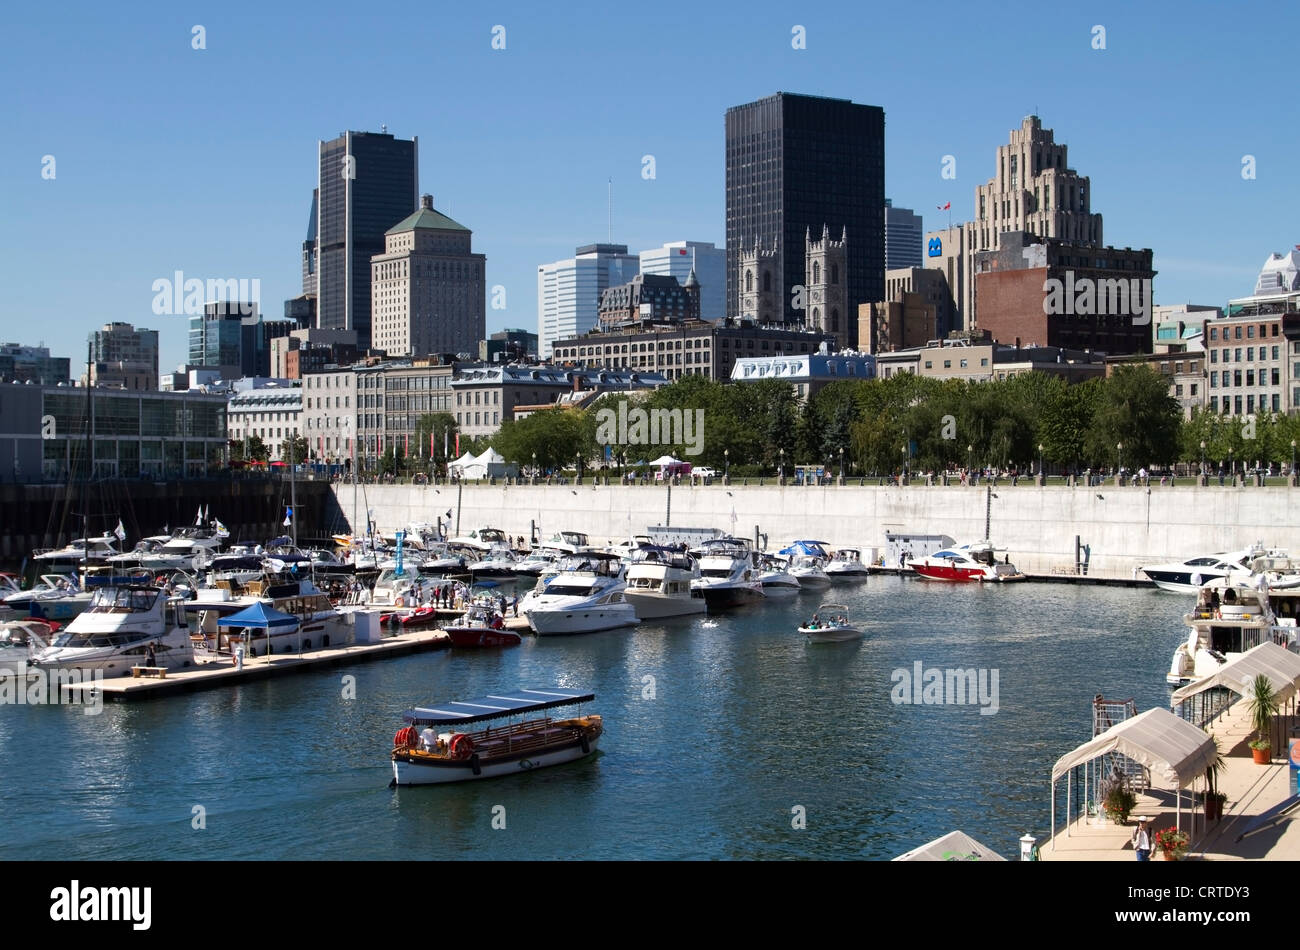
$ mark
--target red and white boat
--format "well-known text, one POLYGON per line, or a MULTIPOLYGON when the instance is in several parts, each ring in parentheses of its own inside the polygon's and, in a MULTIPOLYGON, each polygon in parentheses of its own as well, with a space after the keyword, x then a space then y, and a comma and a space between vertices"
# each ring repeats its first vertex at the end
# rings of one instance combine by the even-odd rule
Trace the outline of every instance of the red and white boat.
POLYGON ((995 549, 989 542, 983 541, 943 549, 921 559, 913 561, 909 564, 917 574, 929 579, 960 582, 1002 582, 1025 579, 1025 575, 1007 560, 1002 562, 997 561, 995 549))
POLYGON ((444 628, 454 647, 498 647, 518 645, 523 641, 518 633, 505 628, 503 616, 486 604, 474 603, 457 622, 444 628))

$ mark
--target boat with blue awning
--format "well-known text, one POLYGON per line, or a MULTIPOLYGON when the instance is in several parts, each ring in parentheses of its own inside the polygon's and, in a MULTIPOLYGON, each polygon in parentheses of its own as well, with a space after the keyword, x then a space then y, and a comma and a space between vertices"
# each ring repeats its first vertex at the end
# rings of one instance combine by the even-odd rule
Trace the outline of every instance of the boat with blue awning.
POLYGON ((594 752, 603 730, 602 716, 591 714, 553 720, 548 710, 577 706, 595 700, 594 694, 558 688, 525 689, 408 710, 402 717, 407 724, 395 736, 391 754, 394 776, 392 786, 436 784, 501 776, 582 759, 594 752), (471 731, 468 727, 502 720, 506 722, 471 731))

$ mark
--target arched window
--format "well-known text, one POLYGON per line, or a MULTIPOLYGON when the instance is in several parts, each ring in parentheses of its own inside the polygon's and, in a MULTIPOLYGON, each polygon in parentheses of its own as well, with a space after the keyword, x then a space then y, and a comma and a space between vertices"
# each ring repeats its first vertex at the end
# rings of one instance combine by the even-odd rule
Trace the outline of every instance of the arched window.
POLYGON ((813 278, 812 282, 815 284, 821 283, 821 271, 820 262, 814 260, 813 267, 813 278))
POLYGON ((764 271, 763 276, 763 292, 771 292, 771 271, 764 271))
POLYGON ((836 286, 839 282, 839 271, 838 264, 831 264, 831 279, 830 283, 836 286))
POLYGON ((747 270, 745 276, 745 292, 752 292, 753 288, 753 276, 752 271, 747 270))
POLYGON ((820 326, 820 312, 819 308, 814 308, 812 312, 812 326, 820 326))

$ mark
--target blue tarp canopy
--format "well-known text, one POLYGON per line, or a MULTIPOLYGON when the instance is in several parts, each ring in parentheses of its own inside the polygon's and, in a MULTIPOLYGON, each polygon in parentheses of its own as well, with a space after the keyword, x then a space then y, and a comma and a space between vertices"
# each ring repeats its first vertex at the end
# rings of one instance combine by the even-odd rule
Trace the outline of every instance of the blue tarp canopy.
POLYGON ((788 547, 778 552, 784 555, 809 555, 817 557, 829 557, 824 548, 827 542, 807 540, 800 540, 794 542, 788 547))
POLYGON ((219 619, 217 627, 254 627, 276 629, 296 626, 299 622, 297 617, 279 611, 266 603, 258 602, 242 611, 219 619))
POLYGON ((403 717, 404 721, 416 725, 434 725, 480 721, 595 700, 594 694, 556 688, 543 689, 522 689, 504 694, 494 694, 466 701, 445 703, 438 706, 408 710, 403 717))

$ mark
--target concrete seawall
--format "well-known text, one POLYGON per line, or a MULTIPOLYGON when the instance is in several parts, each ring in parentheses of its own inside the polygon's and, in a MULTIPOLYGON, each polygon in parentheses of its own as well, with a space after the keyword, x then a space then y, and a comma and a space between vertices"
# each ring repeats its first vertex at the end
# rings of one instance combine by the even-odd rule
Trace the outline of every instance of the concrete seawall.
MULTIPOLYGON (((488 525, 527 538, 533 521, 544 538, 562 529, 587 532, 596 543, 644 532, 648 525, 715 527, 747 538, 765 532, 772 550, 796 538, 815 538, 837 546, 883 549, 885 531, 948 534, 962 544, 985 536, 986 486, 724 486, 716 483, 706 487, 554 485, 365 486, 361 509, 370 508, 380 530, 399 528, 411 522, 434 522, 451 510, 451 527, 463 533, 488 525)), ((1035 574, 1075 569, 1075 537, 1091 547, 1089 574, 1128 577, 1143 564, 1244 547, 1256 541, 1300 552, 1300 490, 1283 487, 1153 487, 1103 485, 1090 488, 1001 484, 992 490, 990 537, 1021 569, 1035 574)), ((334 486, 340 511, 352 518, 352 486, 334 486)))

